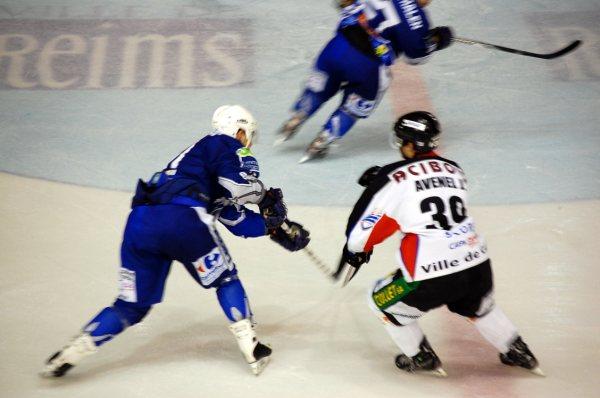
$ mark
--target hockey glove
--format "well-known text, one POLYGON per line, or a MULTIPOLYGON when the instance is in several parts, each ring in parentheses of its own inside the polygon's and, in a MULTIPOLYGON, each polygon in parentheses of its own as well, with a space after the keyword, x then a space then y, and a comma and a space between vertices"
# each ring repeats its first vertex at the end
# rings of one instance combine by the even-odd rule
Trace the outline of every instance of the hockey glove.
POLYGON ((363 173, 359 179, 358 184, 364 187, 368 187, 373 180, 374 180, 378 173, 381 168, 380 166, 373 166, 371 167, 365 171, 363 173))
POLYGON ((430 44, 434 46, 434 51, 439 51, 448 47, 452 43, 453 33, 450 27, 446 26, 439 26, 429 30, 429 35, 428 36, 430 44))
POLYGON ((265 220, 266 228, 269 230, 278 228, 285 221, 287 214, 287 209, 283 200, 283 195, 281 189, 275 188, 270 188, 265 194, 263 199, 258 204, 261 214, 265 220))
POLYGON ((354 4, 355 2, 356 4, 356 0, 336 0, 337 4, 340 9, 342 9, 349 6, 354 4))
POLYGON ((363 264, 369 262, 371 257, 372 251, 368 252, 363 252, 353 253, 345 249, 344 256, 346 263, 358 270, 363 264))
POLYGON ((276 242, 287 250, 292 252, 300 250, 307 246, 310 241, 309 235, 310 233, 300 224, 292 221, 286 220, 285 223, 278 227, 269 231, 270 239, 276 242))
POLYGON ((333 276, 334 279, 339 280, 343 272, 346 267, 346 264, 351 265, 347 269, 342 286, 346 286, 346 285, 356 274, 359 270, 363 263, 369 263, 372 251, 367 252, 363 252, 353 253, 348 250, 345 244, 338 268, 334 273, 333 276))

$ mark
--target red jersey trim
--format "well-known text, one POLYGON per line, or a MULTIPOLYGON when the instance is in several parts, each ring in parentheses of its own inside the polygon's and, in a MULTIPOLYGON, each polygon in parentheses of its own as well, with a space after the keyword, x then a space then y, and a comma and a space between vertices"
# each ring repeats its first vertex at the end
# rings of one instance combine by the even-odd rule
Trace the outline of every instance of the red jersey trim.
POLYGON ((417 259, 418 251, 419 239, 418 235, 411 233, 407 233, 402 240, 400 248, 400 252, 402 260, 405 266, 411 277, 415 277, 415 271, 417 259))
POLYGON ((379 221, 374 225, 373 230, 369 236, 364 248, 364 251, 368 252, 371 251, 376 244, 380 243, 397 231, 401 229, 396 221, 396 220, 385 215, 383 215, 379 221))

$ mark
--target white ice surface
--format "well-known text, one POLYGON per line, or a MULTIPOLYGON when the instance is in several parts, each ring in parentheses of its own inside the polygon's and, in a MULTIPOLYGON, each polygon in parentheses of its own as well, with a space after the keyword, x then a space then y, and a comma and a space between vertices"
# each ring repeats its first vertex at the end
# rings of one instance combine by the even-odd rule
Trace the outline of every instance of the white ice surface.
MULTIPOLYGON (((428 397, 596 397, 598 392, 600 311, 597 290, 597 256, 600 201, 530 205, 475 207, 471 211, 489 242, 494 266, 497 300, 538 357, 547 376, 543 378, 501 365, 493 348, 486 343, 469 323, 442 309, 428 314, 421 323, 430 341, 443 360, 449 379, 403 374, 392 363, 397 350, 366 304, 366 291, 373 281, 393 270, 393 242, 384 245, 345 289, 330 284, 302 253, 289 254, 265 238, 244 241, 224 234, 248 293, 257 320, 259 336, 274 347, 273 361, 260 377, 252 376, 241 356, 213 293, 198 287, 178 263, 173 265, 163 303, 156 306, 144 321, 121 335, 60 380, 43 380, 36 375, 45 360, 97 312, 112 301, 116 292, 119 244, 129 202, 129 194, 80 187, 0 174, 0 263, 4 274, 0 284, 0 358, 0 397, 174 397, 369 397, 392 396, 428 397)), ((291 207, 290 217, 302 220, 313 233, 312 249, 333 266, 337 257, 348 208, 291 207)))
POLYGON ((283 187, 293 218, 304 222, 313 234, 313 250, 332 265, 336 262, 348 211, 360 189, 354 181, 365 167, 398 159, 387 146, 387 135, 395 117, 397 92, 390 90, 372 118, 359 122, 327 160, 298 166, 296 162, 338 101, 325 106, 288 145, 271 148, 274 132, 286 116, 316 55, 331 34, 337 18, 329 0, 111 0, 0 0, 0 22, 51 19, 155 19, 212 18, 236 23, 240 18, 251 19, 252 83, 220 88, 113 90, 0 90, 0 172, 0 216, 0 398, 93 397, 323 397, 597 397, 600 390, 600 301, 597 293, 600 210, 600 134, 600 37, 598 0, 542 1, 498 0, 434 1, 429 9, 435 25, 451 25, 459 35, 533 51, 552 51, 579 37, 585 44, 572 55, 551 62, 453 44, 419 69, 431 102, 444 127, 443 153, 461 164, 468 174, 474 216, 489 242, 494 265, 498 301, 535 352, 548 376, 544 379, 500 365, 496 354, 468 323, 441 310, 428 314, 422 325, 451 377, 445 380, 403 374, 393 367, 394 346, 366 305, 365 294, 372 281, 393 270, 390 241, 344 290, 331 285, 302 253, 291 255, 264 239, 245 241, 225 235, 256 314, 260 338, 274 346, 273 361, 259 379, 251 375, 236 347, 213 292, 200 289, 181 267, 174 264, 164 299, 141 324, 129 329, 62 380, 42 380, 36 376, 44 360, 115 297, 120 241, 132 189, 138 177, 147 177, 205 132, 213 109, 225 103, 243 103, 257 115, 261 139, 254 148, 267 184, 283 187), (78 185, 52 183, 41 180, 61 181, 78 185))

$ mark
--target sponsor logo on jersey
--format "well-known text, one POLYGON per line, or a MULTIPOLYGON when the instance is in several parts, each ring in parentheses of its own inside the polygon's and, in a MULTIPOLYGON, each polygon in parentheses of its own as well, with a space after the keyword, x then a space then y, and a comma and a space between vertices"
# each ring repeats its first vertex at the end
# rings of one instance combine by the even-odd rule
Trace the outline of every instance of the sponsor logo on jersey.
POLYGON ((362 219, 360 224, 362 229, 365 230, 371 229, 377 222, 381 219, 382 215, 381 213, 372 213, 362 219))
POLYGON ((228 268, 225 259, 217 246, 207 254, 203 256, 193 263, 196 268, 201 281, 204 286, 208 286, 213 282, 228 268))
POLYGON ((468 239, 462 239, 451 243, 447 246, 452 250, 453 250, 466 245, 473 247, 479 243, 478 235, 474 235, 467 238, 468 239))
POLYGON ((137 302, 136 277, 136 272, 125 268, 121 268, 119 272, 119 294, 118 298, 124 301, 129 302, 137 302))

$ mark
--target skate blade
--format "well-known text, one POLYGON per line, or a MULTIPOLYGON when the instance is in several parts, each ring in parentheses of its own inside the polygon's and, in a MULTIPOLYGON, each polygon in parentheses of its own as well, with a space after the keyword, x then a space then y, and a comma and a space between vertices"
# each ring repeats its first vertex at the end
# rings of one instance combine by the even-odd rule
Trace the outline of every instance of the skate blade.
POLYGON ((298 163, 301 164, 306 162, 314 158, 314 156, 307 154, 305 154, 299 161, 298 163))
POLYGON ((286 137, 284 136, 276 139, 273 143, 273 145, 274 147, 279 146, 285 142, 289 140, 290 137, 286 137))
POLYGON ((249 364, 251 368, 253 374, 257 376, 261 374, 264 369, 268 364, 270 360, 270 356, 268 356, 250 364, 249 364))
POLYGON ((531 372, 537 375, 542 377, 546 377, 545 373, 538 367, 535 368, 531 369, 530 368, 530 373, 531 372))
POLYGON ((39 376, 43 378, 55 378, 54 372, 52 370, 44 369, 38 373, 39 376))
POLYGON ((58 369, 54 366, 48 366, 38 373, 39 377, 51 379, 62 377, 64 374, 57 374, 58 369))
POLYGON ((440 367, 433 370, 423 372, 425 373, 432 376, 439 377, 444 377, 442 378, 448 377, 448 376, 444 369, 440 367))

